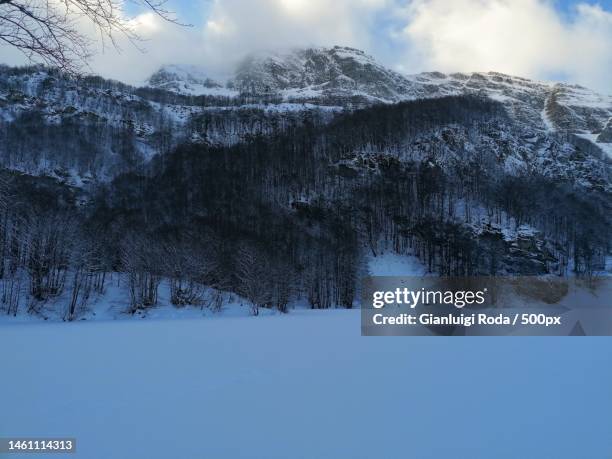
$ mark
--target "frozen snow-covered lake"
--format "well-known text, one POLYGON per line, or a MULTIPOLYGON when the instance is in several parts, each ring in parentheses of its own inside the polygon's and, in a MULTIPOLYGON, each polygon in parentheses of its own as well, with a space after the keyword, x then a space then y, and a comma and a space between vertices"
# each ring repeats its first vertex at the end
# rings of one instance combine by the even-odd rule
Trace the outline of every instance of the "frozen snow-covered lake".
POLYGON ((96 459, 303 458, 496 458, 553 459, 606 458, 612 453, 612 346, 609 338, 361 338, 358 311, 332 310, 324 311, 295 311, 286 316, 62 323, 27 323, 0 326, 0 349, 2 368, 0 379, 0 436, 65 436, 78 438, 76 458, 96 459))

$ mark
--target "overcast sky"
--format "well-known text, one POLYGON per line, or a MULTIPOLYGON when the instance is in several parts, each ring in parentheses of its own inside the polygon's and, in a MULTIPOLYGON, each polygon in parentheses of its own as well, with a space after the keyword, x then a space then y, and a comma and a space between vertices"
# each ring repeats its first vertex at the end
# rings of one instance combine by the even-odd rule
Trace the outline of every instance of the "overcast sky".
MULTIPOLYGON (((407 73, 435 70, 444 71, 496 71, 538 79, 575 82, 612 94, 612 0, 585 2, 542 0, 169 0, 168 7, 176 11, 181 21, 191 23, 192 28, 166 23, 151 13, 131 8, 125 13, 132 15, 140 34, 147 39, 144 54, 124 42, 121 54, 110 48, 96 54, 92 61, 92 69, 99 74, 132 83, 141 83, 162 64, 171 63, 201 65, 214 76, 225 73, 245 53, 258 50, 315 45, 347 45, 362 49, 396 70, 407 73)), ((0 61, 12 64, 24 62, 16 52, 0 46, 0 61)))

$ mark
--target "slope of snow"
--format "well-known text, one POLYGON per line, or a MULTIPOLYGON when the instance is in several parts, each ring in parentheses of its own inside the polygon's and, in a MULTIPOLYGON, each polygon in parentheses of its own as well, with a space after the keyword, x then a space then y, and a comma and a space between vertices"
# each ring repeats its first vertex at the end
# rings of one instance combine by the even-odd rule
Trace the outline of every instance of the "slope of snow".
POLYGON ((544 109, 543 107, 540 113, 541 113, 541 117, 544 124, 545 130, 547 132, 554 132, 556 129, 553 122, 550 118, 547 113, 546 106, 548 99, 547 99, 544 104, 544 109))
POLYGON ((217 81, 213 79, 207 74, 203 68, 193 65, 167 65, 162 67, 149 78, 146 83, 150 86, 155 88, 167 90, 187 95, 200 96, 236 97, 238 92, 227 88, 217 81))
POLYGON ((368 274, 372 276, 422 276, 426 274, 427 270, 417 257, 408 255, 401 255, 393 253, 384 253, 374 257, 370 257, 368 261, 368 274))
MULTIPOLYGON (((612 351, 607 338, 361 338, 358 311, 335 310, 292 313, 287 316, 227 319, 20 325, 0 327, 0 349, 3 367, 0 395, 0 432, 2 436, 70 436, 78 438, 75 459, 315 458, 319 459, 420 458, 443 459, 453 457, 476 459, 554 458, 559 459, 596 458, 612 450, 609 421, 612 410, 612 351)), ((58 456, 38 454, 41 459, 58 456)))
POLYGON ((528 129, 546 132, 559 130, 577 132, 583 130, 594 133, 600 131, 612 114, 612 97, 599 94, 577 85, 534 80, 493 72, 453 73, 428 72, 412 75, 401 74, 380 64, 372 57, 358 49, 337 46, 263 52, 246 56, 226 83, 218 83, 209 79, 201 69, 188 69, 166 66, 153 76, 162 81, 157 87, 188 94, 195 83, 226 88, 251 95, 276 95, 288 102, 309 102, 326 105, 358 106, 463 94, 482 95, 502 103, 512 118, 528 129))
POLYGON ((565 104, 571 106, 577 106, 608 110, 612 109, 612 96, 608 95, 599 94, 589 89, 577 85, 557 84, 557 86, 563 89, 560 96, 561 101, 565 104))
MULTIPOLYGON (((85 309, 78 312, 76 321, 113 321, 118 320, 137 321, 143 319, 196 319, 206 317, 246 317, 251 316, 250 302, 236 295, 225 292, 218 292, 211 288, 203 288, 200 304, 177 308, 171 304, 170 295, 170 287, 167 280, 162 281, 158 289, 158 304, 144 311, 139 311, 134 314, 128 313, 130 309, 128 284, 124 275, 112 274, 106 284, 104 294, 93 294, 85 309), (221 300, 220 310, 214 311, 209 307, 214 301, 218 293, 221 300)), ((28 301, 27 292, 24 288, 17 316, 7 315, 5 311, 0 310, 0 324, 12 324, 45 322, 63 322, 70 299, 67 291, 40 307, 38 314, 30 314, 26 313, 28 301)), ((278 315, 279 311, 261 308, 260 315, 278 315)))

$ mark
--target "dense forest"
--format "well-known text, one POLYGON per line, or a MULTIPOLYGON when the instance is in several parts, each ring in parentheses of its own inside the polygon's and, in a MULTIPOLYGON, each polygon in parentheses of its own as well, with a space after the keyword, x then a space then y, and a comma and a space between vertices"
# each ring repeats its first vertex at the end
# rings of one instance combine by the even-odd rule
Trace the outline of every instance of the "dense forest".
MULTIPOLYGON (((68 321, 78 317, 92 296, 103 292, 110 273, 122 273, 126 278, 131 312, 155 306, 159 284, 165 278, 171 285, 171 302, 178 307, 200 302, 203 285, 239 294, 251 303, 253 315, 263 306, 286 311, 292 299, 305 299, 312 308, 354 307, 365 260, 387 251, 418 256, 430 271, 445 276, 571 274, 589 276, 602 269, 611 250, 609 165, 593 167, 591 153, 577 146, 567 149, 568 138, 552 138, 545 149, 515 148, 523 132, 507 117, 502 105, 484 97, 456 96, 364 108, 329 119, 307 113, 275 131, 264 131, 228 145, 191 142, 161 149, 149 163, 132 163, 113 180, 87 190, 70 187, 53 179, 2 172, 0 243, 0 308, 13 315, 26 296, 29 313, 61 293, 70 296, 64 316, 68 321), (552 175, 542 165, 552 157, 564 175, 552 175), (522 166, 508 171, 509 159, 519 155, 522 166)), ((91 155, 92 145, 79 145, 75 131, 75 154, 91 155)), ((125 133, 110 132, 114 142, 128 142, 125 133)), ((193 123, 211 122, 210 116, 194 118, 193 123)), ((14 132, 6 137, 14 143, 21 137, 14 132)))

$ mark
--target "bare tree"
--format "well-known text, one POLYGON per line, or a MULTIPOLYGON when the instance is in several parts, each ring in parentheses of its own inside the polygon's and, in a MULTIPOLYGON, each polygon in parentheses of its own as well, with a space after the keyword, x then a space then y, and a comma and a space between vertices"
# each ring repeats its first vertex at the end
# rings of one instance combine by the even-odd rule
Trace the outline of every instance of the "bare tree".
POLYGON ((259 315, 259 308, 265 305, 271 300, 270 291, 270 279, 269 266, 263 253, 259 250, 251 246, 245 244, 241 244, 238 249, 236 256, 236 271, 235 273, 239 283, 238 292, 251 302, 251 313, 256 316, 259 315))
MULTIPOLYGON (((136 32, 130 20, 124 13, 123 2, 118 0, 0 0, 0 43, 16 47, 31 60, 38 60, 48 65, 58 67, 71 73, 78 73, 91 55, 92 40, 79 27, 78 21, 85 20, 100 36, 103 45, 109 42, 118 50, 117 36, 123 36, 137 46, 141 38, 136 32)), ((173 14, 164 8, 165 0, 132 0, 132 2, 150 9, 166 21, 178 23, 173 14)))
POLYGON ((199 281, 206 276, 206 271, 202 257, 202 253, 197 252, 191 237, 187 236, 187 241, 172 240, 162 245, 162 260, 161 258, 163 272, 168 278, 170 286, 170 295, 171 303, 177 307, 182 307, 188 305, 196 305, 202 303, 203 291, 202 285, 199 281))
POLYGON ((72 275, 72 279, 68 306, 64 315, 64 319, 69 321, 76 320, 78 313, 86 308, 92 293, 101 293, 103 289, 104 276, 106 267, 104 258, 99 255, 102 252, 100 239, 98 235, 92 235, 78 234, 73 244, 70 262, 70 270, 72 275))
POLYGON ((145 236, 133 234, 124 239, 121 249, 121 260, 123 268, 128 276, 128 283, 130 295, 130 307, 129 312, 133 314, 139 310, 143 310, 157 305, 158 295, 158 288, 161 281, 160 267, 162 266, 160 250, 152 241, 145 236))

